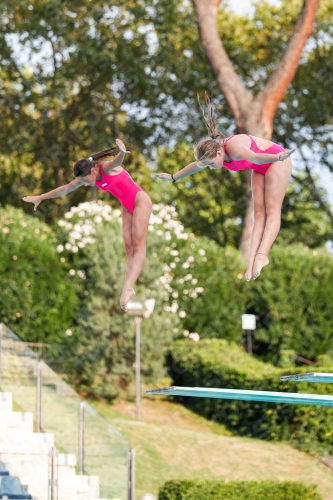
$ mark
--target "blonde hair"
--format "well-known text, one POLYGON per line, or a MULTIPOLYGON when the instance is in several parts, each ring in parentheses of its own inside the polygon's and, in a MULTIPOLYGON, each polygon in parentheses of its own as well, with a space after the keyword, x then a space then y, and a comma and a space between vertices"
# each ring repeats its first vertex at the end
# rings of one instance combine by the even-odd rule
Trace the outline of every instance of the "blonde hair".
POLYGON ((225 136, 219 132, 216 122, 215 111, 212 101, 207 92, 205 92, 205 100, 208 110, 208 120, 201 105, 199 96, 197 96, 198 101, 200 109, 203 119, 208 131, 209 139, 205 139, 199 142, 194 148, 195 157, 197 161, 201 161, 205 159, 215 158, 217 156, 217 152, 221 149, 221 145, 218 139, 224 139, 225 136))

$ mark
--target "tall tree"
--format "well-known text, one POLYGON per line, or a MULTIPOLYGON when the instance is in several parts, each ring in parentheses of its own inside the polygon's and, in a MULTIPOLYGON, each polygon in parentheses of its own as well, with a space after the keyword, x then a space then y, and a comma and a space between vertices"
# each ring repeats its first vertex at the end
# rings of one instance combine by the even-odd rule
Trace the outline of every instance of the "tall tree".
MULTIPOLYGON (((255 96, 248 90, 238 76, 224 47, 218 28, 218 9, 221 0, 192 0, 194 7, 202 44, 213 73, 220 90, 224 95, 236 121, 237 128, 239 133, 247 133, 268 139, 272 139, 273 125, 273 120, 277 109, 286 91, 296 72, 304 46, 312 31, 315 18, 318 7, 319 0, 304 0, 302 8, 282 58, 264 86, 255 96)), ((247 188, 247 207, 240 247, 244 255, 247 256, 253 224, 253 207, 250 172, 247 172, 246 184, 247 188)))

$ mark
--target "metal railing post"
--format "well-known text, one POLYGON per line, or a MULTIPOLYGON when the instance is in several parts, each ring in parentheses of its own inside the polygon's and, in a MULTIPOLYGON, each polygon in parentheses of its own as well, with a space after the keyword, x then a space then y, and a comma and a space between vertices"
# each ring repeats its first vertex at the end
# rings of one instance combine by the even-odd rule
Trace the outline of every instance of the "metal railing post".
POLYGON ((2 340, 5 329, 5 326, 2 322, 0 325, 0 387, 1 389, 2 377, 2 340))
POLYGON ((80 401, 79 406, 79 474, 82 475, 84 474, 84 447, 85 425, 85 403, 80 401))
POLYGON ((136 420, 140 422, 140 409, 141 389, 140 376, 141 372, 140 359, 140 326, 142 318, 138 316, 135 317, 136 335, 136 420))
POLYGON ((36 398, 36 431, 38 432, 42 432, 42 361, 38 360, 37 363, 37 377, 36 398))
POLYGON ((53 447, 49 452, 49 467, 48 488, 48 500, 58 500, 58 454, 57 449, 53 447))
POLYGON ((128 472, 127 491, 127 500, 135 500, 135 451, 136 450, 132 449, 128 451, 128 472))

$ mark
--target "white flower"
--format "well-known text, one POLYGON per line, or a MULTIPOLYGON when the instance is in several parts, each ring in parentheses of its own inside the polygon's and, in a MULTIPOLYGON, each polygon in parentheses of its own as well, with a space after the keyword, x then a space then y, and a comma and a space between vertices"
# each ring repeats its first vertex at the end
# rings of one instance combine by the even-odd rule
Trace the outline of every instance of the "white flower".
POLYGON ((189 336, 189 331, 187 330, 186 329, 183 333, 184 336, 189 336))
POLYGON ((185 270, 186 269, 190 267, 190 264, 187 262, 186 262, 182 264, 182 266, 185 270))
POLYGON ((81 237, 81 233, 74 231, 70 233, 70 237, 74 239, 80 239, 81 237))
POLYGON ((189 335, 189 339, 190 337, 193 341, 198 342, 200 339, 200 337, 198 333, 194 332, 195 333, 190 333, 189 335))
POLYGON ((170 266, 172 269, 176 268, 176 263, 172 262, 171 264, 170 262, 170 266))
POLYGON ((177 302, 175 301, 173 301, 172 306, 171 304, 170 310, 172 313, 176 313, 179 307, 177 302))
POLYGON ((200 293, 202 293, 204 290, 205 289, 201 287, 197 287, 196 289, 195 287, 195 292, 200 293))
POLYGON ((78 276, 82 279, 86 279, 86 275, 84 271, 82 270, 78 270, 77 272, 78 276))
POLYGON ((94 217, 95 222, 97 223, 101 223, 103 219, 102 218, 100 215, 98 215, 94 217))
POLYGON ((63 245, 59 245, 57 246, 57 250, 60 254, 64 249, 63 245))
POLYGON ((180 311, 179 314, 180 319, 181 318, 185 318, 186 316, 186 312, 184 311, 180 311))
POLYGON ((178 291, 176 291, 172 293, 172 297, 174 298, 178 298, 179 294, 178 295, 178 291))
POLYGON ((198 283, 198 280, 194 278, 195 279, 192 279, 191 283, 194 285, 198 283))
POLYGON ((206 252, 205 251, 204 249, 199 249, 198 252, 200 256, 204 256, 206 252))
POLYGON ((63 225, 63 227, 66 226, 67 222, 63 220, 59 220, 58 223, 58 225, 62 227, 63 225))
POLYGON ((73 214, 71 212, 67 212, 65 215, 66 220, 67 219, 71 218, 73 214))
POLYGON ((183 279, 185 280, 183 281, 187 281, 191 279, 192 279, 192 274, 187 274, 183 279))
POLYGON ((176 250, 171 250, 170 253, 170 255, 174 256, 178 256, 179 254, 180 253, 176 250))
POLYGON ((79 248, 75 245, 72 246, 72 251, 73 253, 77 253, 79 249, 77 249, 79 248))
POLYGON ((69 272, 70 275, 73 276, 77 273, 76 272, 74 269, 70 269, 69 272))
POLYGON ((193 256, 189 256, 187 260, 187 261, 191 263, 191 262, 195 262, 193 261, 195 260, 193 256))
POLYGON ((70 243, 66 243, 65 246, 66 250, 71 250, 72 246, 70 243))
POLYGON ((73 335, 72 334, 72 330, 68 329, 66 331, 66 335, 69 336, 73 335))

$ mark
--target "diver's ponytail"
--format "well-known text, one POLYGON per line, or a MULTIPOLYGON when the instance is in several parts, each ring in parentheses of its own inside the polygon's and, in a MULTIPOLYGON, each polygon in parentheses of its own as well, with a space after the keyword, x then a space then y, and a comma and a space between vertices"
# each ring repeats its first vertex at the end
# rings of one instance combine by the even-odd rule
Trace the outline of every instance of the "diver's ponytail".
POLYGON ((90 158, 95 162, 108 157, 112 156, 116 156, 119 152, 119 148, 115 147, 113 147, 94 153, 92 153, 89 158, 90 160, 90 158))
POLYGON ((88 159, 82 159, 77 161, 74 166, 74 177, 84 177, 90 174, 91 170, 96 162, 102 159, 112 156, 116 156, 119 152, 119 148, 113 147, 91 154, 88 159))
POLYGON ((219 132, 217 127, 214 106, 210 97, 206 91, 205 94, 205 100, 208 110, 208 119, 206 118, 205 113, 200 103, 200 99, 198 94, 197 98, 200 109, 203 119, 208 131, 208 134, 211 139, 224 138, 224 135, 219 132))

